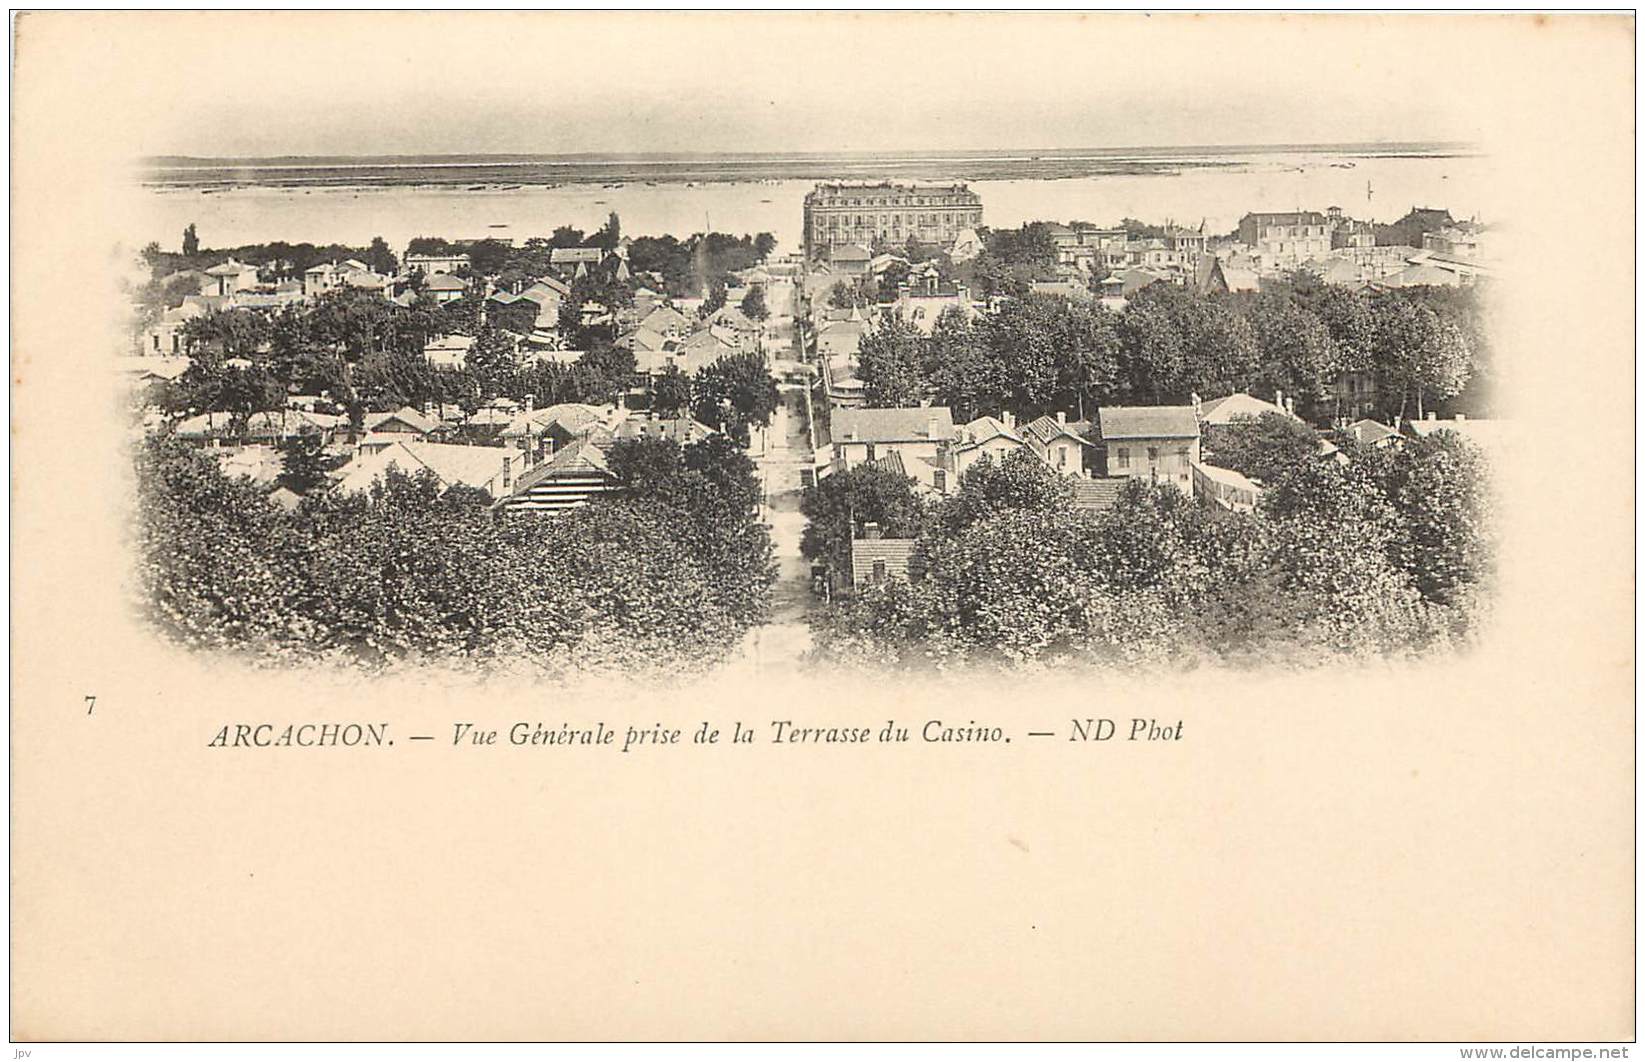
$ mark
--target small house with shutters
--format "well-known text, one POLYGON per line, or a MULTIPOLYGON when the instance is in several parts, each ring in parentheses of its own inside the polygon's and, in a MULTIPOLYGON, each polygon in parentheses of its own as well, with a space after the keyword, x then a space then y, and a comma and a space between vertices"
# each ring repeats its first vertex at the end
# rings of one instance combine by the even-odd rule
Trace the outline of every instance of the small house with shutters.
POLYGON ((1200 462, 1200 425, 1194 406, 1110 407, 1100 409, 1097 421, 1101 451, 1100 462, 1105 476, 1132 478, 1171 484, 1189 495, 1193 491, 1192 466, 1200 462))

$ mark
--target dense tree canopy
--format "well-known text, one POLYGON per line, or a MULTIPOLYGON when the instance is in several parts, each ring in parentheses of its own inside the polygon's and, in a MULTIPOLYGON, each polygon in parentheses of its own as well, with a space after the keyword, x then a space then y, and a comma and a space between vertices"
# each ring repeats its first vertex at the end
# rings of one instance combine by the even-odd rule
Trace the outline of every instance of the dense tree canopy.
POLYGON ((870 406, 910 406, 925 398, 950 406, 961 420, 1007 408, 1025 419, 1060 408, 1083 419, 1103 404, 1186 404, 1195 393, 1207 399, 1242 390, 1295 397, 1298 413, 1318 423, 1328 423, 1339 409, 1331 388, 1344 371, 1372 372, 1382 383, 1383 413, 1407 417, 1457 396, 1489 354, 1476 291, 1411 287, 1372 295, 1324 284, 1305 274, 1256 296, 1199 295, 1179 285, 1158 282, 1140 290, 1118 315, 1091 301, 1027 294, 1005 299, 996 312, 974 320, 948 312, 926 336, 885 316, 860 342, 859 372, 870 406))
MULTIPOLYGON (((1456 434, 1443 432, 1402 450, 1353 452, 1347 465, 1293 452, 1255 513, 1232 513, 1192 499, 1172 486, 1127 481, 1114 508, 1095 514, 1074 508, 1064 482, 1029 458, 975 465, 929 519, 911 519, 902 526, 918 529, 916 578, 865 587, 816 619, 817 651, 824 660, 909 668, 980 662, 1064 661, 1077 664, 1318 664, 1336 655, 1418 653, 1471 636, 1494 557, 1486 469, 1479 453, 1456 434)), ((812 541, 831 544, 844 535, 837 496, 833 507, 813 504, 812 541)), ((1249 427, 1283 437, 1293 434, 1270 424, 1249 427)))
POLYGON ((262 660, 329 660, 379 667, 406 660, 537 665, 552 670, 600 663, 632 670, 709 665, 733 650, 744 632, 764 616, 772 573, 769 541, 749 505, 755 490, 747 457, 722 445, 666 455, 654 480, 549 519, 529 514, 497 520, 476 492, 442 492, 431 475, 414 478, 393 472, 368 495, 313 494, 295 512, 283 512, 249 481, 225 479, 212 455, 156 438, 138 454, 140 573, 148 616, 167 636, 188 646, 238 649, 262 660))

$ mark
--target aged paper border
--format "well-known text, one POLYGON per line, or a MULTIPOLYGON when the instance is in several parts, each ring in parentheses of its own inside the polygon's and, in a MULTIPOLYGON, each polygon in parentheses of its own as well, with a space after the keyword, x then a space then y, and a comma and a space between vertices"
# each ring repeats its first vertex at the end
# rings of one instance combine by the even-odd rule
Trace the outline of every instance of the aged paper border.
MULTIPOLYGON (((104 269, 111 221, 133 205, 125 166, 189 113, 187 96, 153 94, 152 65, 228 33, 258 33, 286 77, 335 75, 306 64, 303 37, 317 29, 376 49, 533 30, 553 15, 45 13, 17 21, 12 149, 12 1037, 22 1039, 928 1038, 1610 1040, 1633 1036, 1633 21, 1628 17, 1163 15, 1154 31, 1205 62, 1208 92, 1228 82, 1226 58, 1299 24, 1325 49, 1367 36, 1410 46, 1400 61, 1432 84, 1435 106, 1463 108, 1518 204, 1499 314, 1522 458, 1502 475, 1510 538, 1496 633, 1466 659, 1305 675, 1191 674, 1160 680, 961 680, 917 686, 724 675, 677 689, 531 688, 424 673, 371 682, 324 674, 266 673, 164 650, 128 620, 119 422, 99 389, 108 357, 96 325, 117 299, 104 269), (810 721, 958 718, 1005 722, 1093 713, 1186 718, 1191 741, 1152 749, 737 750, 621 758, 527 753, 227 757, 204 748, 212 727, 241 718, 386 718, 411 728, 526 719, 764 722, 776 706, 810 721)), ((754 38, 793 20, 964 18, 1018 47, 1075 27, 1081 16, 700 14, 673 27, 683 49, 728 22, 754 38)), ((208 89, 248 100, 253 79, 208 89)))

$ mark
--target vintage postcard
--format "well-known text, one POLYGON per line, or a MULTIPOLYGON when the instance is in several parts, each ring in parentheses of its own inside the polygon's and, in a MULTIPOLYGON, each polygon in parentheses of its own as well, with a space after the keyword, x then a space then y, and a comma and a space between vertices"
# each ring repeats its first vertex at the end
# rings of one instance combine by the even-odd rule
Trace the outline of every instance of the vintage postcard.
POLYGON ((1628 1043, 1634 1030, 1634 18, 1630 15, 839 12, 24 12, 13 16, 11 323, 11 1038, 16 1041, 1001 1040, 1628 1043))

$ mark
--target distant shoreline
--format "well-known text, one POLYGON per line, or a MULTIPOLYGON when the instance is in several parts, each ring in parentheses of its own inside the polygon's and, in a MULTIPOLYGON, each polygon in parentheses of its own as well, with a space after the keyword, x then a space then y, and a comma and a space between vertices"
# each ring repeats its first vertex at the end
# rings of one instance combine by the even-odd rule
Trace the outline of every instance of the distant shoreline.
POLYGON ((1479 154, 1473 146, 1461 144, 1408 143, 1109 149, 941 152, 603 155, 339 156, 244 158, 151 157, 140 162, 137 176, 144 186, 156 189, 216 191, 238 188, 370 188, 420 186, 490 190, 531 186, 772 182, 791 180, 975 181, 1165 175, 1196 169, 1234 167, 1286 155, 1328 157, 1344 162, 1372 158, 1447 158, 1479 154))

